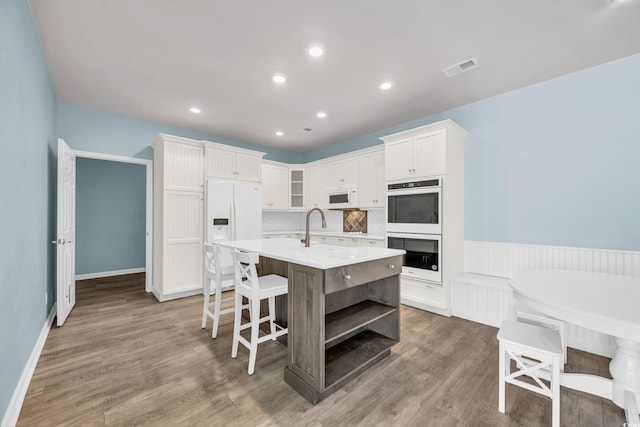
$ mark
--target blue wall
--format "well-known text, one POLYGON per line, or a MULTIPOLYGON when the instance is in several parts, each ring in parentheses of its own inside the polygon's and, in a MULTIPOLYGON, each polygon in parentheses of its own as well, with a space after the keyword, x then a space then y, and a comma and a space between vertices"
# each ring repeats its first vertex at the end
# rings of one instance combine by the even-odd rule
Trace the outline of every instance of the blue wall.
POLYGON ((81 158, 77 158, 76 213, 76 274, 83 274, 145 267, 146 167, 142 165, 81 158))
POLYGON ((57 108, 57 126, 58 136, 66 141, 72 149, 78 150, 150 159, 154 157, 150 145, 159 132, 198 140, 206 140, 268 153, 263 158, 288 163, 296 163, 300 161, 300 154, 257 145, 192 130, 108 112, 65 102, 58 101, 57 108))
POLYGON ((0 212, 0 234, 2 241, 0 248, 0 419, 4 418, 8 405, 53 304, 55 296, 54 279, 55 247, 49 242, 54 238, 55 218, 55 189, 49 185, 55 182, 55 154, 56 150, 55 127, 56 101, 27 3, 23 0, 1 0, 0 5, 0 143, 3 151, 0 157, 0 198, 2 205, 0 212))
POLYGON ((465 239, 504 242, 630 250, 640 250, 640 192, 637 187, 640 182, 640 142, 640 54, 629 57, 500 95, 350 140, 343 143, 305 154, 302 160, 306 162, 379 144, 379 137, 448 118, 452 119, 469 131, 465 149, 465 239))

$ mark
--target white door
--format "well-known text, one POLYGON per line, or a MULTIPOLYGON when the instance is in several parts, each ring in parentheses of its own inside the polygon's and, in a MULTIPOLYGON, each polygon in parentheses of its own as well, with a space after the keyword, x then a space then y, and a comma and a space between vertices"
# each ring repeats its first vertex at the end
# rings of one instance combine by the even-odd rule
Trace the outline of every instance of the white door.
POLYGON ((61 327, 75 304, 75 212, 76 190, 76 155, 62 139, 58 139, 57 201, 57 304, 57 325, 61 327))

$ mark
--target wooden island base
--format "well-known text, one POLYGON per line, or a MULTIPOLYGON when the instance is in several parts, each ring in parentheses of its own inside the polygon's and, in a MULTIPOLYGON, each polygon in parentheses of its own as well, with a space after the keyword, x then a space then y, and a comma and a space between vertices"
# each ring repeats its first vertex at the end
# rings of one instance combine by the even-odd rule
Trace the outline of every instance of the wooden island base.
POLYGON ((401 255, 372 261, 363 262, 325 270, 289 263, 288 270, 289 286, 287 320, 289 331, 287 339, 288 351, 288 363, 284 372, 284 379, 291 387, 313 404, 318 403, 342 386, 390 354, 390 348, 400 340, 399 278, 402 262, 401 255))

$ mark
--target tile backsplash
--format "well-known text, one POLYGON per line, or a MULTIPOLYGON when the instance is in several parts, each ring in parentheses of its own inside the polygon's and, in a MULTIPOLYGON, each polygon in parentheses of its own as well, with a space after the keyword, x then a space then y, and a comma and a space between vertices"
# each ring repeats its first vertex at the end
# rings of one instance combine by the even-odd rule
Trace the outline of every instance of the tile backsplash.
MULTIPOLYGON (((262 216, 262 227, 265 232, 304 230, 305 226, 306 212, 287 212, 263 211, 262 216)), ((323 210, 327 224, 327 229, 322 229, 320 215, 317 213, 312 213, 310 219, 310 230, 315 231, 343 232, 343 212, 336 210, 323 210)), ((367 213, 367 232, 370 234, 379 234, 381 235, 385 233, 385 214, 384 210, 369 210, 367 213)))

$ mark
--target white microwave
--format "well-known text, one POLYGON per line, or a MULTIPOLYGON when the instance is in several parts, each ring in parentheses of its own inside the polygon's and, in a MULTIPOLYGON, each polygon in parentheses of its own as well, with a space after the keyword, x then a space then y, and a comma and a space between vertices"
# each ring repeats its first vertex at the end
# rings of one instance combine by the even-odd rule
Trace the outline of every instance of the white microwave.
POLYGON ((355 208, 357 207, 357 191, 355 187, 327 187, 328 201, 328 207, 336 209, 355 208))

